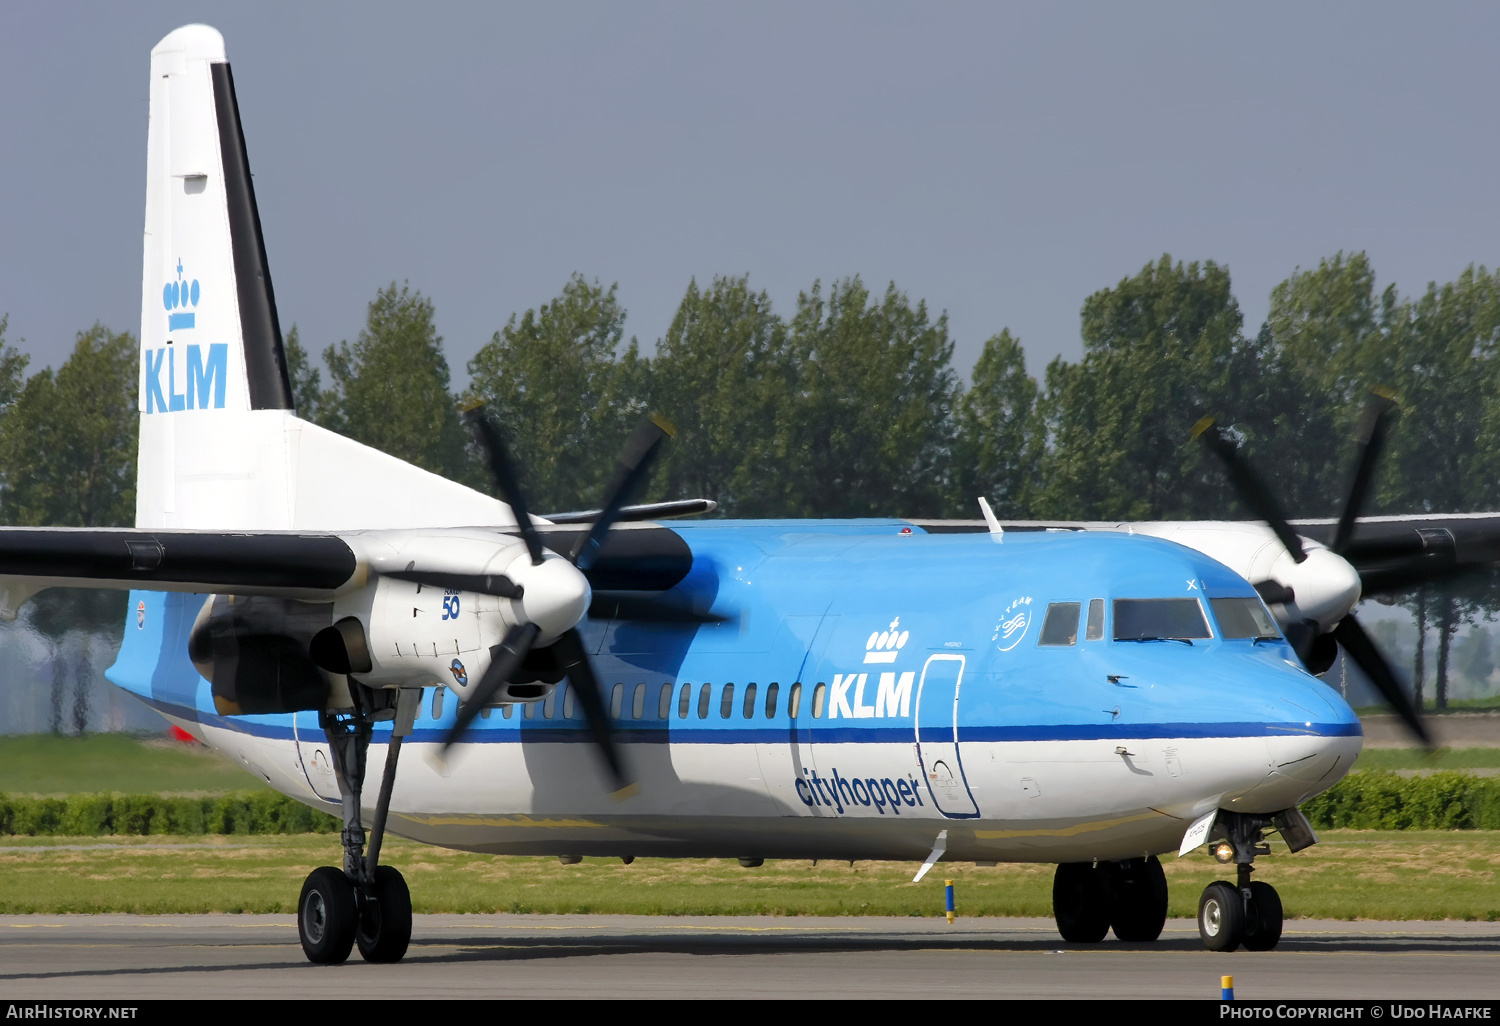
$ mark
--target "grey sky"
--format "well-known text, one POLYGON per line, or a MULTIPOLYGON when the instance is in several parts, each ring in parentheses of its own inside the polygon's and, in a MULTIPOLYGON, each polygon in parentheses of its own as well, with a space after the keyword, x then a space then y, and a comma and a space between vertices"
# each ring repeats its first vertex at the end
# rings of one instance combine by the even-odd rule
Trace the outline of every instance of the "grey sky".
POLYGON ((229 4, 9 4, 0 20, 0 309, 38 366, 64 359, 76 331, 96 321, 138 331, 149 48, 176 25, 197 19, 222 30, 233 65, 281 315, 314 351, 356 333, 376 287, 403 278, 433 298, 455 374, 511 313, 548 301, 574 270, 619 285, 629 332, 648 345, 664 332, 689 278, 747 272, 785 314, 810 282, 858 273, 877 291, 889 281, 950 316, 960 369, 969 370, 984 339, 1007 325, 1021 336, 1035 374, 1056 354, 1076 359, 1081 301, 1162 254, 1227 263, 1252 332, 1276 281, 1339 250, 1367 250, 1381 278, 1409 293, 1497 257, 1495 68, 1500 12, 1496 5, 1336 4, 885 4, 871 3, 229 4))

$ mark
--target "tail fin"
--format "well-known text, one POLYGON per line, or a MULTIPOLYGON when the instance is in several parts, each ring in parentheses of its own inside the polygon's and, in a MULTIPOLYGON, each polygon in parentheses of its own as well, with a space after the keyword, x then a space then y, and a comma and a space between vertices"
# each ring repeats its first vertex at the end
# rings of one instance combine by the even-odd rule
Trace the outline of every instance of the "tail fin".
POLYGON ((206 25, 189 25, 170 33, 152 50, 141 336, 137 526, 282 530, 473 525, 513 522, 502 503, 296 418, 282 338, 232 76, 221 34, 206 25))

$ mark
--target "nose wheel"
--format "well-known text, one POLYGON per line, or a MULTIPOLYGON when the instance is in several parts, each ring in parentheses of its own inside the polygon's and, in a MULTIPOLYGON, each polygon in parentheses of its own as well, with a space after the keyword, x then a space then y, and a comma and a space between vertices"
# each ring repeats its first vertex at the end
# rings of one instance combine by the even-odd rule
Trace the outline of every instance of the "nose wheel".
MULTIPOLYGON (((1220 818, 1218 832, 1223 841, 1215 855, 1222 861, 1234 861, 1236 868, 1237 882, 1215 881, 1207 886, 1200 897, 1198 915, 1200 938, 1210 951, 1233 951, 1242 946, 1251 951, 1268 951, 1276 948, 1282 934, 1285 913, 1278 892, 1269 884, 1250 880, 1255 856, 1269 852, 1269 847, 1261 843, 1265 827, 1272 821, 1266 817, 1223 812, 1220 818)), ((1284 837, 1293 831, 1289 820, 1282 830, 1284 837)))

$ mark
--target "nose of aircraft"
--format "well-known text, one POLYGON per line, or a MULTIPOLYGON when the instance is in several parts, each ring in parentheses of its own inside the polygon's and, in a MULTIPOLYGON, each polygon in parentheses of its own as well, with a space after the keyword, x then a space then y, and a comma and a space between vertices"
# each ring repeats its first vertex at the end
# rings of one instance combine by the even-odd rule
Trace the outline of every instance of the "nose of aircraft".
POLYGON ((1350 770, 1362 747, 1362 729, 1351 707, 1333 688, 1302 672, 1292 677, 1281 676, 1263 697, 1262 715, 1269 772, 1259 783, 1234 797, 1226 806, 1240 811, 1273 813, 1290 808, 1332 786, 1350 770))

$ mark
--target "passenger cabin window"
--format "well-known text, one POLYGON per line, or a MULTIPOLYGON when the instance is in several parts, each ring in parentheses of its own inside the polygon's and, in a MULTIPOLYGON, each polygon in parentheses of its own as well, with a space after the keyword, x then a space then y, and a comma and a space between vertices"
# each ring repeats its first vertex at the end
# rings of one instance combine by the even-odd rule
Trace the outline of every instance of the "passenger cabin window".
POLYGON ((1102 639, 1104 635, 1104 601, 1101 597, 1091 600, 1089 604, 1085 640, 1094 641, 1102 639))
POLYGON ((726 720, 731 718, 733 710, 734 690, 734 685, 731 683, 726 683, 721 694, 720 711, 721 718, 726 720))
POLYGON ((753 719, 755 712, 757 685, 753 682, 746 685, 742 711, 744 719, 753 719))
POLYGON ((1113 604, 1113 638, 1118 641, 1132 641, 1189 640, 1212 637, 1202 606, 1195 598, 1167 598, 1163 599, 1116 599, 1113 604))
POLYGON ((667 720, 670 716, 673 687, 672 683, 663 683, 660 688, 658 700, 657 718, 661 720, 667 720))
POLYGON ((812 702, 812 710, 814 718, 821 718, 824 710, 826 691, 826 683, 820 682, 814 687, 812 702))
POLYGON ((620 719, 623 709, 624 687, 623 683, 617 683, 612 687, 610 706, 610 715, 612 719, 620 719))
POLYGON ((431 715, 433 720, 437 720, 441 719, 443 710, 446 688, 437 686, 434 690, 431 706, 431 715))
POLYGON ((1210 603, 1222 637, 1228 639, 1254 638, 1258 640, 1268 640, 1277 639, 1281 636, 1273 619, 1259 598, 1249 597, 1232 598, 1210 598, 1210 603))
POLYGON ((772 682, 767 686, 765 705, 765 714, 767 719, 772 719, 776 716, 779 685, 777 682, 772 682))
POLYGON ((1081 604, 1076 602, 1051 603, 1047 609, 1038 645, 1043 646, 1071 646, 1076 644, 1081 604))
POLYGON ((635 686, 632 699, 632 718, 638 720, 642 718, 644 714, 646 697, 646 684, 643 681, 635 686))
POLYGON ((681 686, 678 704, 678 719, 684 719, 688 718, 691 706, 692 684, 685 683, 681 686))
POLYGON ((565 689, 563 700, 563 719, 573 719, 575 702, 574 690, 569 682, 563 682, 558 686, 565 689))
POLYGON ((547 696, 544 702, 543 716, 549 720, 554 718, 555 706, 557 694, 555 687, 547 696))
POLYGON ((788 703, 788 713, 790 718, 795 720, 800 711, 800 702, 802 690, 802 686, 800 682, 794 682, 790 689, 788 703))
POLYGON ((712 696, 712 684, 705 683, 701 686, 699 696, 697 712, 699 720, 707 718, 712 696))

